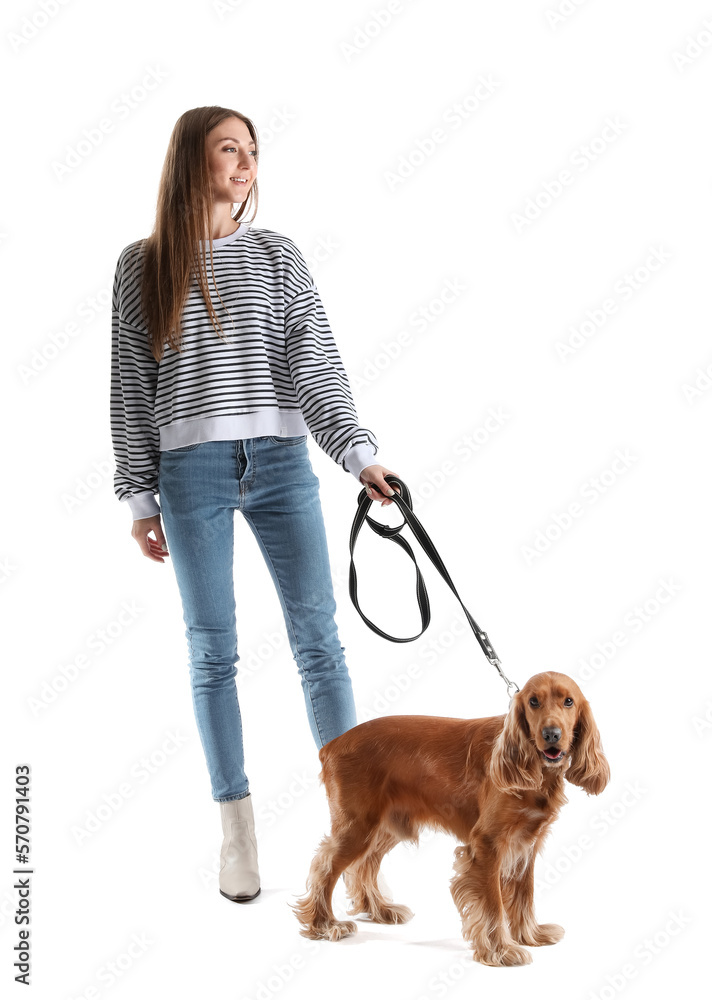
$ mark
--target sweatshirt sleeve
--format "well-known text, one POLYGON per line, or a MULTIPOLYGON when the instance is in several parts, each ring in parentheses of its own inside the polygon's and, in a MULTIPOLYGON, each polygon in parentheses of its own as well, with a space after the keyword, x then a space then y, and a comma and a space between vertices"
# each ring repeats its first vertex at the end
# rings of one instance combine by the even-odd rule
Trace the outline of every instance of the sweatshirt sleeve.
POLYGON ((286 352, 292 380, 304 419, 317 444, 338 464, 357 478, 364 467, 374 463, 378 442, 373 432, 360 426, 346 372, 339 354, 315 283, 299 250, 291 243, 289 260, 285 261, 285 330, 286 352))
POLYGON ((156 515, 160 510, 155 495, 158 491, 158 468, 160 449, 160 438, 154 415, 154 408, 158 375, 158 363, 151 352, 147 332, 130 324, 129 317, 139 323, 136 312, 140 297, 140 282, 129 272, 128 265, 135 259, 127 246, 120 256, 116 268, 112 294, 112 329, 110 423, 115 462, 114 489, 118 500, 127 502, 133 520, 156 515))

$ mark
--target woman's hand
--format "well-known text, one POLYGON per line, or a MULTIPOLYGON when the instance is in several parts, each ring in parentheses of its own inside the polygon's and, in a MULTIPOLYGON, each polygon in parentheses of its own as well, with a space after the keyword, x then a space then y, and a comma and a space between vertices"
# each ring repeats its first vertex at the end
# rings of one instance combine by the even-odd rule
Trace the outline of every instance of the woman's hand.
POLYGON ((162 527, 160 513, 150 517, 134 520, 131 533, 138 543, 142 553, 153 561, 164 562, 164 556, 168 556, 167 545, 162 527), (155 538, 149 537, 151 531, 155 534, 155 538))
MULTIPOLYGON (((371 465, 363 469, 360 474, 359 479, 366 488, 367 495, 373 500, 377 500, 379 496, 379 492, 387 497, 392 496, 395 491, 385 479, 385 475, 389 474, 399 476, 398 473, 386 468, 381 465, 371 465)), ((385 498, 381 501, 381 506, 392 504, 393 500, 385 498)))

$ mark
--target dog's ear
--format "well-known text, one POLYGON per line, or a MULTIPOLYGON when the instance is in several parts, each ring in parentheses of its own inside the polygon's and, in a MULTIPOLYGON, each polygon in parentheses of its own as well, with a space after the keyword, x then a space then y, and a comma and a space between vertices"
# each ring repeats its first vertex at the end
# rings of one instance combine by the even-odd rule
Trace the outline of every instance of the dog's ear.
POLYGON ((564 775, 568 781, 583 788, 589 794, 599 794, 604 790, 610 779, 610 769, 601 745, 600 735, 588 702, 584 699, 579 708, 578 716, 571 753, 572 761, 564 775))
POLYGON ((536 753, 535 745, 531 738, 525 712, 524 703, 521 692, 517 692, 512 701, 502 729, 494 744, 490 765, 490 776, 495 787, 504 792, 540 788, 542 781, 542 768, 536 753))

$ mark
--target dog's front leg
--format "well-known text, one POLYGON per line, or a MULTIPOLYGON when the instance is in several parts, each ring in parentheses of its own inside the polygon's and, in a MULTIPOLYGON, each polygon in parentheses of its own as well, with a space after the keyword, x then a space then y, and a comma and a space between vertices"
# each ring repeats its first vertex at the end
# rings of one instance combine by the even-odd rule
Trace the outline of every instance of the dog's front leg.
POLYGON ((513 876, 502 881, 502 897, 509 924, 510 934, 513 940, 518 943, 533 946, 549 945, 558 942, 564 936, 564 930, 559 924, 537 924, 534 913, 533 899, 534 885, 534 855, 532 854, 519 876, 513 876))
POLYGON ((314 939, 324 939, 336 942, 345 936, 356 933, 357 927, 354 921, 338 921, 333 913, 331 900, 334 887, 339 875, 358 853, 358 849, 348 842, 348 834, 337 835, 333 833, 324 837, 312 861, 307 882, 307 894, 295 904, 290 904, 302 926, 300 935, 314 939))
POLYGON ((510 936, 507 929, 501 891, 500 868, 495 850, 481 838, 477 838, 470 844, 457 847, 455 851, 454 875, 450 883, 451 894, 461 916, 463 936, 472 945, 475 959, 486 965, 497 966, 509 966, 529 964, 532 960, 529 952, 515 943, 510 936))

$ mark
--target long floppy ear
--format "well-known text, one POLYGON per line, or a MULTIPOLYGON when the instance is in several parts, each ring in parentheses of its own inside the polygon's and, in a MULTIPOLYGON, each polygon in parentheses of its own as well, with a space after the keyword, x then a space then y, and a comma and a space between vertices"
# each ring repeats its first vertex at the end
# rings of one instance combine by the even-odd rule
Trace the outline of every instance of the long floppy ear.
POLYGON ((495 787, 503 792, 512 792, 517 790, 538 789, 542 782, 542 768, 536 753, 536 747, 531 739, 521 692, 517 692, 512 702, 502 730, 494 743, 490 765, 490 776, 495 787))
POLYGON ((600 735, 588 702, 585 698, 580 708, 574 736, 574 741, 571 753, 572 761, 564 775, 568 781, 583 788, 589 794, 599 795, 610 781, 610 768, 602 749, 600 735))

